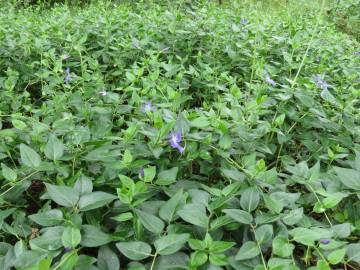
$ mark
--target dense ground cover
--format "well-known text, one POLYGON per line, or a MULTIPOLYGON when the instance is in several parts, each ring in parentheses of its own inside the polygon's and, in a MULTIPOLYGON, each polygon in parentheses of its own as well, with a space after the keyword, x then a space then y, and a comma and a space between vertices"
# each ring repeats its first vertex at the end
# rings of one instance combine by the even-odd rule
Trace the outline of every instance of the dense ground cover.
POLYGON ((0 8, 0 160, 1 164, 0 223, 1 230, 0 269, 101 269, 195 269, 267 269, 359 269, 360 191, 360 47, 356 40, 342 32, 326 15, 327 5, 289 0, 286 7, 255 6, 252 2, 237 1, 220 5, 216 3, 163 5, 149 3, 92 5, 81 8, 56 7, 51 10, 0 8))
POLYGON ((359 42, 360 38, 360 0, 351 0, 349 1, 337 1, 331 2, 328 12, 330 18, 335 22, 339 29, 355 37, 359 42))

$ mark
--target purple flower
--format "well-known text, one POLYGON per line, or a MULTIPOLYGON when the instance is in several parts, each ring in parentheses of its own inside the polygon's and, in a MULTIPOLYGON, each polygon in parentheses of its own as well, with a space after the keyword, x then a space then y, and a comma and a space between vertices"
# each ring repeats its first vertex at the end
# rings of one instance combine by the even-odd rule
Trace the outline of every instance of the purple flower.
POLYGON ((135 39, 134 41, 133 39, 132 46, 132 47, 137 49, 141 49, 141 47, 139 41, 135 39))
POLYGON ((271 79, 269 74, 266 74, 266 76, 265 81, 269 84, 273 86, 276 86, 276 82, 275 81, 271 79))
POLYGON ((360 56, 360 51, 355 51, 353 54, 356 56, 360 56))
POLYGON ((71 57, 70 56, 69 54, 64 54, 63 56, 62 54, 62 59, 66 61, 67 60, 71 57))
POLYGON ((140 110, 142 111, 140 112, 147 113, 148 113, 156 109, 155 108, 155 107, 150 100, 148 101, 142 105, 140 110))
POLYGON ((325 80, 323 80, 319 74, 315 75, 313 77, 314 82, 316 83, 317 87, 323 89, 323 90, 327 90, 330 86, 325 80))
POLYGON ((182 136, 181 132, 171 132, 170 135, 169 139, 169 143, 171 146, 172 147, 176 149, 181 153, 183 153, 185 149, 179 144, 181 142, 182 138, 182 136))
POLYGON ((144 178, 145 174, 144 173, 144 169, 142 166, 139 171, 139 176, 140 178, 144 178))
POLYGON ((106 96, 107 94, 108 93, 104 90, 103 90, 98 93, 102 96, 106 96))
POLYGON ((70 247, 65 247, 64 250, 65 253, 67 253, 71 251, 73 249, 70 247))
POLYGON ((249 21, 245 18, 242 18, 240 22, 243 26, 244 25, 248 24, 249 21))
POLYGON ((326 245, 330 243, 332 241, 329 239, 321 239, 319 242, 322 244, 326 245))
POLYGON ((69 84, 69 82, 70 82, 72 78, 71 79, 70 69, 68 66, 65 71, 66 75, 65 80, 64 79, 65 84, 69 84))
POLYGON ((170 48, 171 47, 166 47, 159 52, 165 52, 169 50, 170 48))

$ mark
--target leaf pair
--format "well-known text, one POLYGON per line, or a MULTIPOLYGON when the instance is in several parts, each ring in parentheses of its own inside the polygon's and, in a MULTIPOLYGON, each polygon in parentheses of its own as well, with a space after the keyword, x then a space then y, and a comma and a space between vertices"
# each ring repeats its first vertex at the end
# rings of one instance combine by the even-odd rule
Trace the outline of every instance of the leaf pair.
MULTIPOLYGON (((51 135, 44 149, 45 156, 53 161, 58 160, 63 156, 64 150, 64 146, 62 142, 53 135, 51 135)), ((41 158, 37 152, 30 147, 24 144, 20 144, 20 154, 22 163, 27 166, 35 169, 39 167, 41 163, 41 158)))
MULTIPOLYGON (((180 250, 187 241, 189 237, 189 234, 170 234, 160 238, 154 242, 155 249, 157 254, 164 255, 169 255, 175 253, 180 250)), ((134 242, 121 242, 116 244, 117 248, 128 258, 134 260, 141 260, 151 256, 152 249, 150 245, 144 242, 136 241, 134 242)))
POLYGON ((74 207, 78 206, 81 211, 87 211, 95 209, 103 206, 111 202, 117 198, 114 195, 100 191, 93 192, 84 194, 80 196, 80 194, 77 189, 65 186, 58 186, 46 183, 47 192, 52 200, 58 204, 62 206, 75 208, 74 207))

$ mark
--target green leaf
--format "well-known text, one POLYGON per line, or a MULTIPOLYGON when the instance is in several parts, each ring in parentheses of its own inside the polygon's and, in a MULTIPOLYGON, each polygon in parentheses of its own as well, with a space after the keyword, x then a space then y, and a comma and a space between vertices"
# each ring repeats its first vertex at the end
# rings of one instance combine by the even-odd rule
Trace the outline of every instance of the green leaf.
POLYGON ((182 252, 178 252, 171 255, 161 256, 160 255, 156 261, 156 268, 154 269, 163 270, 184 270, 189 269, 189 259, 188 255, 182 252))
POLYGON ((211 264, 220 266, 224 266, 228 264, 228 260, 225 254, 216 254, 210 253, 209 258, 209 260, 211 264))
POLYGON ((268 195, 264 194, 263 193, 263 198, 266 206, 268 209, 274 212, 279 214, 282 211, 283 207, 282 203, 278 200, 275 199, 268 195))
POLYGON ((135 208, 135 212, 139 219, 142 225, 148 230, 156 234, 160 234, 163 230, 165 226, 164 222, 162 220, 155 216, 146 212, 136 209, 135 208))
MULTIPOLYGON (((273 257, 269 259, 267 265, 268 265, 268 269, 275 270, 301 270, 296 266, 295 265, 297 264, 294 264, 293 260, 281 258, 273 257)), ((306 269, 309 270, 309 268, 306 269)), ((260 267, 259 269, 261 269, 260 267)))
POLYGON ((146 182, 152 182, 155 177, 156 173, 156 167, 154 166, 146 168, 144 170, 144 175, 143 180, 146 182))
POLYGON ((122 185, 128 189, 131 190, 135 189, 135 185, 134 181, 130 178, 124 175, 119 175, 120 180, 122 185))
POLYGON ((96 191, 91 193, 85 194, 81 196, 78 204, 79 206, 80 211, 88 211, 94 209, 99 208, 111 202, 117 198, 117 197, 111 194, 100 191, 96 191))
MULTIPOLYGON (((80 255, 75 268, 77 270, 90 270, 88 269, 94 270, 95 266, 92 265, 97 261, 94 257, 86 255, 80 255)), ((97 267, 96 270, 98 270, 97 267)))
POLYGON ((201 117, 196 118, 195 120, 191 121, 191 123, 190 123, 192 127, 203 128, 205 128, 209 126, 210 124, 206 117, 201 116, 201 117))
POLYGON ((50 135, 49 139, 46 145, 45 144, 44 152, 47 158, 51 159, 52 160, 56 160, 60 159, 63 155, 64 151, 64 146, 62 142, 55 137, 57 136, 51 135, 50 135))
POLYGON ((276 118, 274 122, 276 126, 280 126, 284 123, 285 117, 286 115, 284 114, 282 114, 276 118))
POLYGON ((233 198, 231 195, 226 195, 228 196, 223 196, 219 197, 212 201, 208 207, 209 210, 213 212, 215 210, 223 206, 224 205, 233 198))
POLYGON ((196 251, 192 253, 190 257, 190 265, 194 267, 200 266, 206 263, 208 259, 208 254, 202 251, 196 251))
POLYGON ((103 232, 97 227, 90 225, 82 225, 81 230, 81 245, 85 247, 96 247, 104 245, 112 241, 112 236, 103 232))
POLYGON ((171 197, 168 201, 161 205, 160 209, 159 210, 159 215, 162 219, 167 221, 169 224, 173 220, 178 209, 183 199, 183 190, 181 189, 177 191, 174 196, 171 197))
MULTIPOLYGON (((43 258, 46 257, 46 253, 42 251, 36 250, 26 250, 19 254, 15 257, 15 253, 11 258, 11 253, 7 252, 6 257, 10 257, 12 260, 11 265, 12 265, 17 269, 25 269, 32 266, 37 265, 38 265, 43 258)), ((7 267, 5 267, 1 264, 1 260, 0 262, 0 266, 3 266, 4 268, 2 269, 11 269, 12 267, 11 266, 7 267)))
POLYGON ((189 246, 194 250, 202 250, 206 249, 206 243, 204 241, 196 239, 189 239, 188 242, 189 246))
POLYGON ((120 269, 120 262, 117 254, 111 250, 108 246, 101 246, 98 252, 97 261, 97 265, 99 269, 100 270, 109 270, 120 269))
POLYGON ((244 224, 251 224, 251 223, 253 219, 252 215, 245 211, 237 209, 225 209, 221 212, 224 212, 225 214, 233 219, 238 222, 244 224))
POLYGON ((236 260, 245 260, 253 258, 259 255, 260 253, 260 251, 258 247, 255 242, 251 241, 248 241, 243 244, 238 252, 235 257, 236 260))
POLYGON ((329 254, 327 258, 330 263, 334 265, 335 265, 343 261, 344 258, 346 253, 346 248, 344 248, 337 250, 333 251, 329 254))
POLYGON ((278 236, 274 238, 272 245, 274 254, 279 256, 282 257, 288 257, 292 254, 295 247, 293 244, 289 243, 289 240, 284 236, 278 236))
POLYGON ((64 247, 68 247, 75 248, 81 241, 81 234, 79 229, 74 227, 66 227, 62 235, 62 242, 64 247))
POLYGON ((206 214, 206 211, 204 205, 200 204, 186 204, 182 209, 178 211, 178 215, 185 221, 191 224, 205 228, 207 228, 208 227, 209 219, 206 214))
POLYGON ((81 195, 89 193, 91 193, 93 189, 93 185, 91 179, 83 175, 77 179, 77 180, 74 185, 74 187, 80 194, 81 195))
POLYGON ((183 246, 188 240, 190 235, 188 234, 169 234, 163 237, 162 237, 154 242, 154 245, 157 251, 160 255, 169 255, 174 253, 181 249, 183 246))
POLYGON ((183 134, 187 134, 190 130, 190 123, 186 116, 185 112, 180 112, 177 117, 176 122, 173 128, 173 130, 182 132, 183 134))
POLYGON ((245 175, 241 172, 237 170, 233 169, 227 169, 221 168, 221 171, 224 175, 226 177, 233 180, 240 182, 240 183, 244 181, 245 177, 245 175))
POLYGON ((144 242, 136 241, 132 242, 120 242, 116 244, 116 246, 120 251, 122 253, 128 258, 135 261, 142 260, 151 256, 151 252, 152 250, 150 245, 144 242))
POLYGON ((127 79, 131 82, 134 82, 136 80, 136 76, 130 72, 128 70, 125 75, 127 79))
POLYGON ((310 228, 312 229, 298 227, 289 231, 290 235, 292 235, 294 240, 295 241, 302 244, 309 246, 314 246, 314 242, 319 240, 323 238, 331 238, 333 233, 329 230, 318 228, 310 228))
POLYGON ((35 270, 49 270, 51 269, 51 265, 52 261, 51 259, 43 259, 39 261, 38 268, 35 270))
POLYGON ((259 191, 255 188, 253 187, 249 187, 251 188, 247 188, 242 194, 240 200, 240 204, 243 209, 249 213, 256 209, 257 205, 258 206, 260 199, 259 191))
POLYGON ((75 189, 70 187, 64 186, 58 186, 46 183, 45 183, 47 190, 48 194, 53 201, 62 206, 69 207, 75 207, 79 199, 79 192, 75 189))
POLYGON ((321 93, 320 94, 321 97, 326 101, 332 104, 337 104, 336 98, 326 89, 323 89, 321 93))
POLYGON ((234 222, 232 218, 228 216, 224 215, 226 216, 220 216, 212 221, 211 222, 210 226, 211 230, 215 230, 222 227, 234 222))
POLYGON ((234 246, 235 244, 234 242, 220 241, 216 241, 212 242, 209 249, 210 251, 210 253, 222 253, 234 246))
POLYGON ((123 213, 113 217, 111 219, 115 220, 119 222, 122 222, 130 220, 133 218, 133 214, 130 212, 125 212, 127 213, 123 213))
POLYGON ((221 192, 223 196, 229 196, 235 194, 241 187, 241 183, 239 182, 235 182, 233 183, 228 185, 223 188, 221 192))
POLYGON ((62 247, 62 235, 64 230, 64 226, 54 226, 56 227, 52 227, 46 228, 46 229, 42 235, 30 240, 29 243, 32 250, 50 250, 48 251, 56 250, 62 247))
MULTIPOLYGON (((191 189, 186 192, 190 195, 192 203, 193 204, 198 204, 201 206, 208 206, 209 198, 210 200, 210 195, 209 193, 199 189, 191 189)), ((206 210, 204 209, 203 209, 204 211, 206 210)))
POLYGON ((15 181, 17 178, 17 173, 6 165, 7 164, 2 163, 1 165, 2 169, 2 174, 5 179, 11 182, 15 181))
POLYGON ((69 253, 65 253, 62 257, 60 263, 59 261, 59 265, 61 265, 61 268, 58 269, 65 270, 73 270, 78 261, 79 257, 76 250, 75 250, 69 253))
POLYGON ((28 146, 24 144, 20 144, 20 150, 21 160, 23 164, 27 166, 32 168, 36 168, 40 166, 41 162, 41 158, 40 157, 33 149, 28 146))
POLYGON ((257 228, 256 227, 255 233, 255 237, 258 243, 261 244, 269 242, 272 238, 273 234, 273 226, 269 224, 265 224, 267 225, 263 225, 257 228))
POLYGON ((168 170, 161 171, 158 175, 158 177, 156 183, 158 185, 168 185, 173 183, 176 182, 176 179, 178 171, 178 167, 174 167, 168 170))
POLYGON ((342 238, 347 238, 351 233, 351 224, 349 223, 343 223, 341 224, 333 225, 331 228, 331 229, 333 232, 335 237, 342 238))
POLYGON ((323 200, 322 205, 326 208, 333 208, 339 204, 343 198, 348 196, 338 192, 333 194, 332 194, 327 197, 323 200))
POLYGON ((299 222, 303 217, 303 208, 299 208, 297 209, 291 210, 287 215, 283 217, 283 220, 285 224, 289 225, 293 225, 299 222))
POLYGON ((338 167, 334 167, 334 169, 338 176, 340 181, 347 187, 354 190, 359 191, 360 191, 360 172, 356 170, 352 169, 342 168, 338 167))
POLYGON ((90 162, 97 162, 95 161, 108 162, 115 161, 121 155, 120 150, 112 150, 113 148, 112 146, 106 145, 94 149, 89 152, 88 153, 86 156, 82 157, 82 160, 90 162))
POLYGON ((219 146, 223 149, 227 150, 231 148, 232 142, 232 138, 227 134, 226 134, 222 136, 219 141, 219 146))
POLYGON ((11 121, 13 126, 17 129, 22 130, 23 130, 27 127, 26 123, 23 122, 23 121, 15 119, 12 119, 11 121))
POLYGON ((331 269, 327 262, 323 260, 319 260, 317 263, 317 270, 331 270, 331 269))
POLYGON ((347 257, 347 261, 353 261, 357 263, 360 263, 360 243, 352 243, 347 245, 347 252, 346 250, 347 257))
POLYGON ((59 225, 63 220, 63 215, 62 211, 57 209, 53 209, 46 212, 36 213, 38 214, 29 215, 29 218, 38 224, 42 226, 52 226, 59 225))
MULTIPOLYGON (((28 267, 24 267, 18 268, 16 269, 27 270, 50 270, 50 268, 52 260, 50 259, 43 259, 37 262, 37 263, 33 265, 28 267)), ((0 266, 2 266, 1 261, 0 262, 0 266)))
POLYGON ((127 149, 126 149, 123 155, 122 162, 127 166, 129 166, 133 160, 133 158, 130 151, 127 149))

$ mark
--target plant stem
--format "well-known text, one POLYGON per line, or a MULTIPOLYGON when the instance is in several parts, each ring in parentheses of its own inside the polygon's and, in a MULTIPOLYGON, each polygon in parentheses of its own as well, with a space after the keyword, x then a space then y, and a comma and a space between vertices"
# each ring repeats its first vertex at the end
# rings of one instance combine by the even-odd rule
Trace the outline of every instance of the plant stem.
POLYGON ((256 239, 255 233, 255 229, 253 225, 251 223, 250 225, 254 235, 254 238, 259 249, 261 257, 262 262, 265 270, 268 270, 265 259, 262 252, 260 244, 256 239))
POLYGON ((153 269, 155 265, 155 262, 158 254, 159 253, 155 252, 151 265, 150 270, 154 270, 153 269))
MULTIPOLYGON (((316 198, 320 205, 323 205, 316 193, 315 191, 309 183, 308 185, 307 185, 316 198)), ((327 220, 331 228, 333 226, 332 223, 329 218, 327 214, 326 215, 326 211, 322 212, 324 213, 325 217, 327 220)))
POLYGON ((310 246, 308 246, 306 250, 305 256, 304 261, 305 259, 305 264, 308 265, 308 260, 309 256, 308 256, 310 252, 310 246))
MULTIPOLYGON (((20 183, 24 181, 32 176, 38 172, 39 171, 35 171, 33 172, 22 179, 14 183, 13 186, 12 186, 1 194, 0 193, 0 197, 1 197, 6 194, 10 191, 16 186, 20 183)), ((8 183, 4 185, 0 188, 4 188, 5 186, 11 184, 9 183, 8 183)))
POLYGON ((324 256, 316 246, 315 249, 319 254, 322 259, 327 263, 328 266, 329 264, 325 257, 324 256))
POLYGON ((317 32, 320 21, 320 18, 324 8, 325 2, 325 0, 322 0, 322 2, 321 6, 315 26, 309 42, 305 52, 301 61, 299 69, 298 69, 294 79, 292 81, 290 89, 293 89, 294 86, 301 71, 303 67, 307 56, 311 46, 313 42, 314 36, 315 38, 315 33, 317 32))

